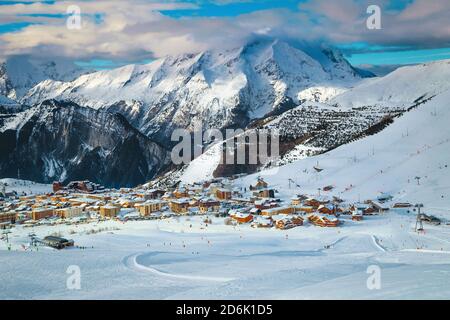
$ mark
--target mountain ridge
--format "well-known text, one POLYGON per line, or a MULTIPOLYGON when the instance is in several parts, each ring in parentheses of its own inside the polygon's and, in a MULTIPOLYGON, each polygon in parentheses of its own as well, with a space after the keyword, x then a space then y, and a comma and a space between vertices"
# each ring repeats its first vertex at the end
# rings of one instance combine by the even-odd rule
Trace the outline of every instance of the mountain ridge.
MULTIPOLYGON (((316 60, 305 52, 285 42, 277 40, 251 42, 243 47, 225 51, 216 51, 212 50, 199 53, 165 57, 144 65, 130 65, 115 69, 87 74, 69 82, 47 80, 32 88, 22 100, 22 103, 31 105, 50 99, 73 102, 96 109, 104 109, 123 114, 131 124, 156 141, 167 141, 172 131, 177 128, 193 129, 201 122, 205 128, 223 128, 237 126, 244 127, 254 119, 261 118, 277 109, 289 99, 296 105, 301 104, 301 92, 314 87, 335 87, 337 92, 348 89, 363 78, 338 52, 327 47, 316 49, 320 54, 320 59, 316 60)), ((322 96, 333 94, 333 91, 321 92, 322 96)))
POLYGON ((28 91, 36 85, 45 80, 53 80, 70 81, 85 73, 89 73, 90 71, 77 66, 72 62, 66 58, 56 57, 50 58, 34 57, 26 55, 17 55, 8 57, 5 62, 0 64, 0 94, 14 101, 19 102, 28 91))

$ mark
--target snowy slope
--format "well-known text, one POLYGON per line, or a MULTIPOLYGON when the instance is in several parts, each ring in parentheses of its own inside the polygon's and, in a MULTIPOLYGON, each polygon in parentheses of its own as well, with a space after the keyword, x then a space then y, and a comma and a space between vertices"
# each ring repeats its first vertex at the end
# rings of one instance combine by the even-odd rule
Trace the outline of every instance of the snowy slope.
POLYGON ((381 78, 368 79, 358 86, 333 98, 329 103, 333 105, 336 104, 344 108, 359 107, 369 105, 376 105, 392 107, 403 107, 411 105, 416 101, 424 100, 438 94, 450 89, 450 60, 439 61, 418 65, 402 67, 387 75, 381 78))
MULTIPOLYGON (((318 195, 318 189, 331 184, 336 187, 330 194, 355 201, 362 199, 373 199, 380 192, 388 192, 395 196, 394 201, 417 203, 421 202, 435 214, 450 217, 450 129, 448 122, 450 111, 447 104, 450 98, 450 91, 446 91, 395 120, 393 124, 377 134, 340 147, 324 154, 304 159, 276 169, 260 173, 286 197, 302 192, 318 195), (300 189, 288 189, 289 177, 302 187, 300 189), (316 173, 313 167, 317 165, 324 170, 320 173, 316 173), (414 177, 420 177, 420 186, 414 177)), ((256 179, 256 174, 245 178, 245 185, 256 179)))
POLYGON ((204 217, 178 217, 164 220, 127 222, 109 221, 75 225, 36 226, 29 228, 18 226, 10 231, 11 252, 6 241, 0 241, 0 270, 3 276, 0 299, 297 299, 450 299, 448 226, 426 226, 427 233, 414 233, 414 216, 402 215, 391 212, 385 215, 365 218, 362 222, 354 222, 345 216, 341 218, 345 225, 339 228, 318 228, 309 224, 289 230, 255 229, 246 224, 234 227, 225 225, 223 218, 210 217, 213 223, 204 224, 204 217), (29 248, 29 233, 42 237, 55 233, 75 241, 75 245, 87 247, 83 250, 76 248, 59 251, 43 247, 29 248), (66 286, 68 277, 67 268, 74 265, 81 268, 81 290, 68 290, 66 286), (381 281, 379 290, 368 290, 368 266, 380 267, 381 281))
POLYGON ((19 194, 25 193, 28 194, 41 194, 48 193, 52 192, 52 184, 42 184, 31 181, 8 178, 0 179, 0 193, 3 186, 5 186, 5 190, 8 194, 8 192, 16 192, 19 194))
POLYGON ((163 58, 146 65, 131 65, 108 71, 102 71, 82 76, 71 82, 46 81, 42 82, 29 91, 23 102, 31 105, 50 98, 73 101, 81 105, 96 108, 107 108, 114 112, 120 112, 136 127, 148 135, 156 135, 166 139, 175 127, 190 128, 201 122, 207 127, 221 128, 232 125, 243 127, 252 119, 262 117, 275 109, 279 108, 288 101, 296 105, 310 94, 301 92, 312 87, 332 87, 332 90, 323 90, 321 99, 325 100, 356 84, 361 78, 346 61, 323 53, 329 49, 316 50, 321 53, 319 61, 305 52, 282 41, 281 40, 253 42, 243 47, 225 51, 208 51, 196 54, 185 54, 180 56, 163 58))
MULTIPOLYGON (((356 138, 361 138, 360 134, 373 126, 377 125, 387 117, 393 117, 394 125, 398 120, 397 115, 406 112, 412 107, 426 110, 434 114, 437 107, 445 108, 445 99, 439 94, 446 93, 450 87, 450 61, 442 61, 426 64, 401 68, 383 78, 371 79, 365 79, 360 84, 346 92, 340 94, 324 103, 317 103, 306 102, 302 105, 284 113, 265 124, 265 128, 280 129, 280 135, 285 138, 300 139, 307 137, 303 141, 284 156, 279 163, 284 164, 335 148, 343 143, 347 143, 356 138)), ((191 169, 185 171, 181 180, 187 182, 200 178, 197 174, 190 176, 191 172, 204 172, 202 178, 206 179, 210 177, 209 172, 214 172, 213 167, 218 160, 207 161, 203 160, 194 161, 187 167, 191 169)), ((360 152, 357 150, 346 155, 347 160, 360 152)), ((311 95, 309 100, 321 100, 319 96, 311 95)), ((424 122, 423 126, 431 126, 424 122)), ((366 142, 361 142, 363 146, 366 142)))
POLYGON ((186 184, 202 181, 208 180, 213 178, 214 171, 220 163, 222 154, 222 143, 216 143, 200 156, 195 159, 187 165, 185 170, 182 174, 181 178, 181 182, 186 184))

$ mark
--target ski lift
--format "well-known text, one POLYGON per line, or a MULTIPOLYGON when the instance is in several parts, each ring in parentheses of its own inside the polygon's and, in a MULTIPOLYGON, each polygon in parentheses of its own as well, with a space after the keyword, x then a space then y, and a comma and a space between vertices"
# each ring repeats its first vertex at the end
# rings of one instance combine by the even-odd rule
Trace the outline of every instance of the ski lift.
POLYGON ((416 204, 414 210, 415 212, 417 207, 417 213, 415 229, 416 232, 420 232, 424 231, 422 219, 421 212, 421 208, 425 207, 424 206, 423 204, 416 204))
POLYGON ((301 188, 300 185, 299 185, 293 180, 289 178, 288 180, 289 182, 289 188, 291 188, 291 183, 295 185, 297 188, 301 188))

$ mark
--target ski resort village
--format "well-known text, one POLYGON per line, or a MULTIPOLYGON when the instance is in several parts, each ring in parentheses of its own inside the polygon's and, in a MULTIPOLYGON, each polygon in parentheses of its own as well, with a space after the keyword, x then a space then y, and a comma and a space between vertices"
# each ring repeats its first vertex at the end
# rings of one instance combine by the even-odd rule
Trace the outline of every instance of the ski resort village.
MULTIPOLYGON (((0 299, 7 299, 373 299, 450 299, 450 142, 448 77, 450 62, 444 62, 401 68, 382 78, 363 80, 361 84, 338 95, 328 102, 308 102, 266 122, 267 126, 277 126, 287 132, 305 132, 307 139, 295 140, 297 144, 284 155, 283 161, 270 168, 260 168, 253 173, 218 175, 221 152, 214 146, 180 170, 166 173, 130 188, 111 188, 108 172, 115 173, 114 180, 131 183, 133 159, 114 152, 126 145, 119 141, 95 155, 97 139, 104 132, 81 126, 68 141, 83 137, 72 151, 85 150, 66 163, 54 158, 55 150, 47 153, 39 181, 52 179, 61 167, 65 168, 53 184, 32 182, 22 179, 33 162, 18 168, 13 166, 29 153, 25 151, 3 168, 13 167, 12 178, 0 179, 0 299), (83 168, 95 167, 105 173, 105 183, 66 178, 87 151, 88 156, 83 168), (301 127, 304 110, 309 110, 324 118, 325 124, 316 125, 312 116, 305 128, 301 127), (331 105, 348 106, 349 114, 365 110, 363 116, 338 119, 336 107, 331 105), (429 85, 419 79, 424 71, 435 80, 429 85), (326 121, 330 121, 333 127, 324 131, 326 121), (125 168, 113 167, 110 163, 118 163, 125 168), (395 110, 391 114, 375 110, 395 110), (372 122, 364 114, 375 115, 372 122), (363 131, 347 131, 356 127, 363 131), (103 159, 94 164, 91 159, 103 159)), ((40 114, 45 116, 33 135, 39 135, 49 120, 83 117, 86 112, 58 115, 76 106, 55 106, 53 101, 49 106, 18 114, 18 119, 7 115, 2 129, 6 139, 15 139, 34 123, 40 123, 40 114)), ((130 137, 135 135, 123 118, 95 114, 98 119, 85 118, 97 129, 105 119, 118 131, 130 137)), ((160 145, 148 144, 141 135, 134 145, 147 144, 137 153, 150 154, 149 160, 164 158, 160 145)), ((59 143, 54 147, 62 154, 66 152, 59 143)), ((46 138, 58 133, 42 133, 46 138)))
MULTIPOLYGON (((175 298, 288 298, 450 298, 448 266, 450 262, 450 223, 444 209, 437 209, 437 204, 422 197, 409 197, 401 192, 377 191, 370 197, 365 194, 352 194, 352 186, 327 184, 326 171, 332 169, 320 158, 301 171, 302 176, 309 172, 310 187, 302 187, 292 172, 299 169, 282 168, 274 174, 235 175, 227 178, 212 178, 198 183, 182 183, 169 187, 156 187, 150 183, 133 188, 110 189, 88 181, 74 181, 65 185, 59 182, 48 185, 14 179, 2 179, 0 197, 0 253, 3 275, 0 296, 4 298, 175 298), (66 287, 67 269, 74 266, 80 269, 81 285, 76 291, 66 287), (374 265, 381 273, 381 283, 372 288, 367 280, 374 265), (268 289, 262 292, 255 287, 268 289)), ((412 176, 406 183, 410 189, 418 190, 427 184, 426 179, 412 176)), ((447 171, 447 165, 441 165, 440 170, 447 171)))
MULTIPOLYGON (((15 226, 32 231, 39 226, 76 225, 103 222, 109 220, 121 222, 169 219, 182 216, 203 218, 205 226, 212 223, 212 218, 223 218, 223 224, 234 227, 246 224, 254 228, 273 228, 284 230, 302 226, 306 223, 319 227, 342 227, 346 221, 362 221, 364 217, 387 214, 391 210, 409 213, 418 212, 417 220, 420 225, 415 231, 423 231, 423 221, 439 225, 441 221, 435 217, 420 213, 420 209, 423 205, 407 203, 392 203, 393 196, 381 193, 377 198, 358 203, 349 203, 344 200, 329 194, 333 189, 332 185, 319 189, 317 195, 296 194, 289 200, 277 198, 279 191, 270 187, 261 176, 257 178, 254 184, 244 187, 235 185, 240 176, 231 178, 216 179, 196 184, 189 184, 175 188, 165 189, 152 189, 145 185, 137 188, 108 189, 88 181, 74 181, 65 186, 58 182, 53 183, 51 192, 40 194, 31 194, 5 191, 8 183, 4 182, 1 197, 0 227, 3 231, 8 250, 12 250, 13 246, 7 238, 15 226)), ((69 246, 74 246, 74 242, 56 236, 57 232, 40 239, 31 231, 29 235, 32 246, 45 245, 59 249, 69 246)), ((20 248, 33 250, 24 242, 20 248)), ((31 183, 23 180, 24 185, 31 183)))
POLYGON ((309 100, 281 114, 268 117, 261 126, 279 128, 284 142, 280 162, 273 166, 256 168, 253 172, 227 172, 220 164, 222 154, 219 143, 180 169, 165 172, 159 171, 167 162, 167 154, 161 143, 154 142, 130 126, 123 117, 51 100, 12 115, 7 113, 0 120, 0 137, 10 152, 0 154, 5 178, 0 180, 0 299, 342 299, 450 299, 450 125, 449 90, 450 60, 433 63, 400 68, 384 77, 363 80, 353 87, 331 93, 318 89, 318 101, 309 100), (99 179, 71 179, 81 174, 99 179), (31 155, 35 153, 41 155, 37 161, 31 155))
POLYGON ((0 299, 443 299, 450 299, 450 59, 402 66, 380 76, 351 65, 337 48, 328 45, 278 39, 258 33, 232 48, 210 48, 153 57, 144 63, 92 70, 26 57, 7 58, 0 66, 0 299), (259 137, 272 130, 280 133, 265 141, 271 157, 261 151, 262 140, 247 141, 246 136, 257 133, 259 137), (182 136, 195 138, 186 144, 194 153, 180 152, 188 161, 173 161, 182 136), (250 149, 256 144, 259 148, 234 162, 235 151, 250 149), (230 127, 241 131, 230 138, 225 134, 230 127), (279 145, 278 155, 272 158, 274 145, 279 145), (233 152, 232 163, 223 160, 233 152), (258 161, 246 163, 257 153, 258 161), (241 144, 228 146, 236 138, 241 144))

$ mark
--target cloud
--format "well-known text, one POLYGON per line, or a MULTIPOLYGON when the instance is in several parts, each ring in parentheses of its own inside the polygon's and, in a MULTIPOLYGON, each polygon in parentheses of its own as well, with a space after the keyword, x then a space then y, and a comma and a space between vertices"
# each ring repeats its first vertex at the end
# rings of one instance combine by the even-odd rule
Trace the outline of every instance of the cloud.
POLYGON ((343 43, 362 42, 378 46, 402 46, 406 48, 436 48, 448 46, 450 42, 450 25, 448 17, 450 16, 450 2, 446 0, 415 0, 401 9, 393 10, 389 8, 401 2, 387 1, 344 0, 330 4, 324 0, 311 0, 302 6, 308 13, 308 17, 316 17, 321 22, 314 32, 325 35, 329 41, 343 43), (366 28, 366 20, 368 16, 366 9, 369 4, 375 4, 381 7, 382 30, 370 30, 366 28))
MULTIPOLYGON (((450 43, 450 26, 448 19, 450 12, 450 2, 446 0, 416 0, 401 9, 389 9, 396 2, 392 0, 343 0, 339 1, 317 0, 307 0, 299 4, 298 10, 280 9, 261 10, 232 17, 203 17, 187 16, 176 19, 163 14, 164 10, 179 10, 199 8, 206 1, 161 1, 135 0, 125 1, 117 0, 89 1, 57 1, 53 3, 43 3, 35 2, 27 4, 1 5, 0 20, 2 24, 14 22, 32 22, 33 24, 15 32, 0 34, 0 53, 4 55, 24 54, 69 56, 75 59, 92 59, 99 58, 126 61, 139 61, 150 58, 189 52, 196 52, 212 48, 229 48, 241 45, 253 37, 260 35, 296 40, 323 41, 340 44, 361 42, 376 46, 399 46, 423 48, 433 48, 444 47, 450 43), (65 12, 70 4, 78 4, 82 13, 82 27, 79 31, 66 29, 65 12), (382 30, 370 30, 366 29, 367 9, 368 4, 378 4, 382 9, 382 30)), ((252 0, 216 0, 212 3, 224 6, 231 3, 250 2, 252 0)))
POLYGON ((417 0, 414 2, 403 11, 399 17, 400 20, 409 20, 424 19, 431 18, 436 15, 439 17, 444 12, 448 12, 450 8, 450 4, 448 1, 426 0, 417 0))
POLYGON ((311 1, 299 6, 301 8, 308 11, 313 12, 319 17, 323 17, 329 22, 346 23, 355 21, 359 18, 366 7, 359 5, 356 1, 350 0, 333 1, 321 0, 317 0, 311 1))
POLYGON ((60 14, 65 12, 70 2, 58 2, 53 5, 47 4, 40 4, 7 6, 0 15, 10 17, 15 14, 34 15, 33 20, 42 24, 25 27, 20 32, 8 33, 0 36, 3 43, 1 52, 7 55, 32 53, 38 55, 59 54, 81 59, 104 57, 109 59, 134 60, 190 52, 196 52, 215 47, 234 47, 242 44, 255 33, 281 26, 283 22, 283 15, 270 10, 238 16, 236 19, 207 17, 175 19, 164 15, 159 11, 182 9, 196 7, 194 3, 159 3, 135 0, 131 2, 117 1, 87 2, 74 2, 80 7, 82 14, 82 28, 78 30, 70 30, 65 27, 65 19, 51 19, 46 16, 35 17, 37 15, 60 14), (102 22, 97 24, 91 16, 102 14, 102 22))

